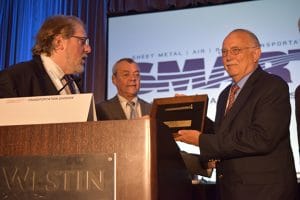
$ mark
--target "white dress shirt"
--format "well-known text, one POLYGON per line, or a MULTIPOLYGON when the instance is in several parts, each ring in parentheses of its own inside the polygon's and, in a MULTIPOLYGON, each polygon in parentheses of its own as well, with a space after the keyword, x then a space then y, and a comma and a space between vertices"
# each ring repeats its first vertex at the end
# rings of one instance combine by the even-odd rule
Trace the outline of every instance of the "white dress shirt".
MULTIPOLYGON (((127 105, 128 100, 125 98, 119 95, 118 96, 119 100, 121 104, 121 106, 125 114, 127 119, 130 119, 130 116, 131 110, 129 105, 127 105)), ((135 109, 137 113, 137 117, 140 118, 142 116, 141 113, 141 108, 137 97, 134 98, 130 101, 135 103, 135 109)))

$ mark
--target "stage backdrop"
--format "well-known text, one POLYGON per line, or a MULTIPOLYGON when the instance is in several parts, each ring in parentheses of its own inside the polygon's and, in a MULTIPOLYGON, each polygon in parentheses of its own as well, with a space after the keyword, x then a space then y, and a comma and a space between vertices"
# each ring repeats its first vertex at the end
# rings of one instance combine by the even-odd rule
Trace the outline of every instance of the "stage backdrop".
MULTIPOLYGON (((296 169, 299 175, 300 170, 299 161, 299 155, 294 108, 294 90, 300 83, 300 15, 299 11, 300 5, 300 0, 260 0, 214 6, 158 12, 121 16, 108 17, 108 63, 107 98, 111 98, 116 94, 116 90, 111 81, 112 72, 111 68, 116 61, 123 57, 129 57, 134 59, 140 64, 142 79, 140 97, 152 103, 153 98, 174 96, 176 92, 189 95, 202 94, 209 94, 208 116, 214 120, 217 98, 220 93, 231 81, 223 69, 220 51, 224 37, 232 30, 238 28, 248 29, 254 32, 260 40, 263 54, 259 64, 269 72, 279 75, 289 84, 292 109, 291 132, 291 142, 294 154, 296 169)), ((199 152, 199 150, 179 143, 180 147, 191 152, 199 152)), ((214 182, 214 178, 207 180, 214 182)))

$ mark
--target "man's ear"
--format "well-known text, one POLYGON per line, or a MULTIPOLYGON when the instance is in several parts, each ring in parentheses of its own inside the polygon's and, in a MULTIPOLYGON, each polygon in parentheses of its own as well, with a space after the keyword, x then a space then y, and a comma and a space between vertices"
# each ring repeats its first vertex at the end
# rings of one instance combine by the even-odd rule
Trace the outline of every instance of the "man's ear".
POLYGON ((116 75, 114 73, 112 76, 112 82, 116 87, 116 75))
POLYGON ((64 45, 65 39, 61 36, 63 35, 59 34, 55 36, 53 41, 53 45, 55 50, 63 50, 65 48, 64 45))
POLYGON ((254 50, 254 54, 253 58, 255 63, 259 63, 258 62, 261 56, 261 48, 257 48, 254 50))

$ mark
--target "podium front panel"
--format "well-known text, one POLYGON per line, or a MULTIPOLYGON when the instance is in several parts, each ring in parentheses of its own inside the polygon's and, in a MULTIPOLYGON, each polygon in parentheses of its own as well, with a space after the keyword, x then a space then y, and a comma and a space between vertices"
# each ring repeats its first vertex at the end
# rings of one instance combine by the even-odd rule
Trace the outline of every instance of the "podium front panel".
POLYGON ((116 153, 116 199, 146 199, 144 200, 156 199, 154 186, 155 184, 155 169, 152 162, 155 158, 156 154, 152 153, 152 149, 150 129, 150 121, 145 120, 125 120, 94 122, 55 124, 14 126, 6 126, 0 127, 0 156, 56 156, 63 155, 65 156, 77 154, 94 155, 104 153, 116 153))

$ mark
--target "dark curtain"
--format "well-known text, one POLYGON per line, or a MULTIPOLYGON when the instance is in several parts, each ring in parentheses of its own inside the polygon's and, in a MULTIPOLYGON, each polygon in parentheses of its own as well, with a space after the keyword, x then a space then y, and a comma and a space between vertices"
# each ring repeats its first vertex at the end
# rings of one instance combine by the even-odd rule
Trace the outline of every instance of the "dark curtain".
POLYGON ((248 1, 246 0, 108 0, 108 14, 122 14, 140 12, 159 11, 171 9, 177 9, 193 7, 206 6, 220 4, 236 2, 248 1))
POLYGON ((34 38, 40 26, 47 17, 57 14, 74 15, 80 17, 86 25, 88 35, 90 38, 90 44, 92 48, 92 52, 89 56, 84 74, 82 75, 85 91, 94 93, 96 103, 105 99, 106 78, 111 78, 106 76, 106 47, 107 15, 115 15, 174 9, 202 6, 206 6, 231 2, 240 2, 242 1, 218 0, 38 0, 0 0, 0 70, 8 67, 13 64, 31 59, 31 49, 34 44, 34 38))

